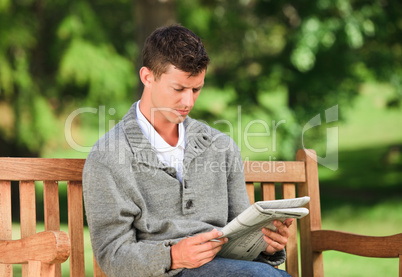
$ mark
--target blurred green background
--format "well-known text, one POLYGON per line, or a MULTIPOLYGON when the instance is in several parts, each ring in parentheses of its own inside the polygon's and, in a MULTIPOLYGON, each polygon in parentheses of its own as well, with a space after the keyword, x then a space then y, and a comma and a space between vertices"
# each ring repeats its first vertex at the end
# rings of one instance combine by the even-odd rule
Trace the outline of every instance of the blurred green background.
MULTIPOLYGON (((232 136, 239 146, 245 160, 293 160, 298 148, 314 148, 321 158, 329 157, 332 163, 319 165, 323 228, 349 231, 369 235, 386 235, 402 232, 402 3, 398 0, 365 1, 361 0, 272 1, 254 0, 205 0, 143 0, 54 1, 38 0, 0 0, 0 156, 15 156, 85 158, 92 144, 122 118, 133 102, 140 98, 141 90, 137 73, 141 63, 139 56, 144 39, 158 26, 178 22, 192 30, 202 38, 211 59, 205 86, 191 115, 232 136), (325 112, 332 110, 332 121, 325 112)), ((398 260, 364 259, 349 255, 329 252, 324 254, 325 276, 397 276, 398 260)))

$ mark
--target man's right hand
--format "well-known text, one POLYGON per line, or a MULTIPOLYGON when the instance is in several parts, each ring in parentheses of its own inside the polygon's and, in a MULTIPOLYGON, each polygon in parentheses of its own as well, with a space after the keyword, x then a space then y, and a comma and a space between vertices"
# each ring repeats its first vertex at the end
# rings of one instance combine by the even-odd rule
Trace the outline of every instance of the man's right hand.
POLYGON ((172 262, 171 269, 186 268, 197 268, 212 260, 221 249, 223 244, 229 240, 226 238, 217 239, 220 241, 211 241, 212 239, 216 239, 222 235, 222 232, 218 231, 215 229, 209 232, 197 235, 193 237, 186 238, 181 240, 175 245, 171 246, 171 256, 172 262))

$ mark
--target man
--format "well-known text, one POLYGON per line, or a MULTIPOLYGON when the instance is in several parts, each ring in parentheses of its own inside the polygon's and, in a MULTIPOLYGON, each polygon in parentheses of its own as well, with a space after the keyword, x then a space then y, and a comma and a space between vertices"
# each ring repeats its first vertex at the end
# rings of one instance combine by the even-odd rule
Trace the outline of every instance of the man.
POLYGON ((209 59, 201 41, 194 33, 184 27, 176 25, 157 29, 146 40, 143 51, 143 66, 139 72, 144 88, 141 100, 132 106, 121 122, 95 144, 86 161, 83 178, 85 207, 95 257, 103 271, 110 276, 289 276, 284 272, 270 266, 282 263, 285 258, 284 248, 289 234, 288 230, 291 220, 276 222, 277 232, 262 230, 269 245, 256 261, 251 262, 226 259, 216 256, 223 244, 227 242, 219 230, 250 205, 246 191, 241 156, 232 139, 216 130, 188 117, 202 88, 209 59))

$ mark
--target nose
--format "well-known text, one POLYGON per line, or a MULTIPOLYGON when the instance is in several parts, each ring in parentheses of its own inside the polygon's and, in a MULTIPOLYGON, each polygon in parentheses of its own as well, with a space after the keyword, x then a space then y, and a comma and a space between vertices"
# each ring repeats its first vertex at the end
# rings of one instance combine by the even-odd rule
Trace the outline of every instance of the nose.
POLYGON ((189 89, 182 93, 181 104, 187 108, 192 108, 194 104, 194 94, 192 90, 190 89, 189 89))

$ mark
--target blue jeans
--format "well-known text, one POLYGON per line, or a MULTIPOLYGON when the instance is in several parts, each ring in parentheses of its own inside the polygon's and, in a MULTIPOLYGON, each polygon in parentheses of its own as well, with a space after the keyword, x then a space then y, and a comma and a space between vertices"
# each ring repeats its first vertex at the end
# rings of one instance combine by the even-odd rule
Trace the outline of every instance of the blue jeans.
POLYGON ((204 276, 209 277, 225 277, 229 276, 250 277, 260 276, 273 277, 291 277, 288 273, 282 270, 275 268, 268 264, 259 262, 228 259, 216 256, 213 260, 209 262, 198 268, 190 269, 185 269, 179 274, 176 276, 183 277, 200 277, 204 276))

